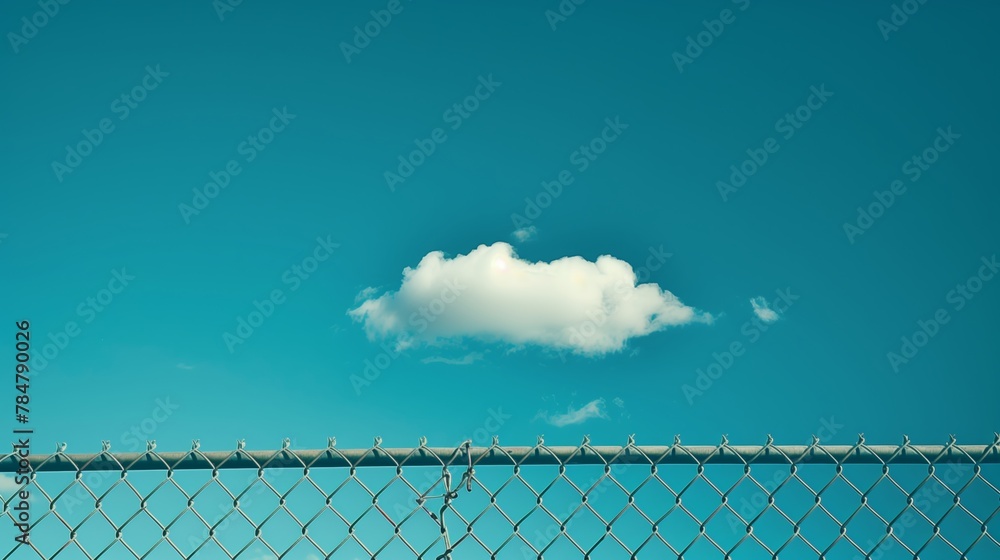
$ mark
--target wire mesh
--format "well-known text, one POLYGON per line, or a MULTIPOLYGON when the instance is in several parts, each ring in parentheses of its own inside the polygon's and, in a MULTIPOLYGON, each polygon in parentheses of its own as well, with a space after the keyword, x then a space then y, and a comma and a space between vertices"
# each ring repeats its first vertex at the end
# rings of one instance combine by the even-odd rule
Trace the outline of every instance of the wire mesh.
POLYGON ((778 446, 769 438, 762 446, 733 446, 726 439, 714 446, 685 446, 677 438, 668 446, 638 446, 630 436, 625 446, 593 446, 587 438, 578 446, 547 446, 541 437, 532 447, 501 447, 495 437, 490 447, 431 448, 423 438, 417 448, 383 448, 378 437, 371 448, 340 450, 332 438, 324 450, 292 450, 287 439, 278 451, 248 451, 242 442, 231 452, 203 452, 196 441, 187 452, 158 452, 153 441, 143 453, 112 453, 106 441, 100 454, 67 454, 63 445, 53 454, 22 457, 13 452, 0 458, 0 493, 3 497, 2 558, 83 559, 230 559, 423 558, 463 560, 505 558, 734 558, 845 559, 874 558, 1000 558, 1000 541, 987 529, 1000 512, 1000 435, 990 445, 958 445, 953 436, 946 445, 868 445, 861 435, 855 445, 778 446), (19 525, 24 510, 31 521, 19 525))

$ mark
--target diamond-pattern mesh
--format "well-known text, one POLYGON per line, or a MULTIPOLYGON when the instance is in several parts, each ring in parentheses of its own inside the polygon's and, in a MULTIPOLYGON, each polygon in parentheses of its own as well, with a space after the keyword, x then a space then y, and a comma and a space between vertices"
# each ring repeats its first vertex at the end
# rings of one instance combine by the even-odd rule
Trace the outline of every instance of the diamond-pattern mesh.
POLYGON ((1000 543, 988 525, 1000 522, 1000 435, 989 445, 918 445, 870 446, 860 437, 854 446, 780 446, 731 446, 725 438, 716 446, 684 446, 677 437, 670 446, 638 446, 630 436, 626 446, 594 447, 586 437, 580 446, 548 447, 541 438, 533 447, 486 447, 430 448, 423 439, 415 449, 384 449, 378 437, 370 449, 339 450, 332 439, 325 450, 294 451, 287 442, 276 452, 245 451, 242 441, 233 452, 201 452, 196 442, 187 453, 160 453, 150 441, 145 453, 115 454, 107 443, 99 455, 70 455, 61 447, 56 454, 28 457, 27 484, 14 483, 20 457, 13 453, 0 458, 4 521, 0 530, 2 558, 129 559, 203 558, 207 559, 434 558, 472 559, 517 558, 723 558, 854 559, 859 558, 1000 559, 1000 543), (26 501, 29 513, 29 543, 18 543, 18 521, 26 501))

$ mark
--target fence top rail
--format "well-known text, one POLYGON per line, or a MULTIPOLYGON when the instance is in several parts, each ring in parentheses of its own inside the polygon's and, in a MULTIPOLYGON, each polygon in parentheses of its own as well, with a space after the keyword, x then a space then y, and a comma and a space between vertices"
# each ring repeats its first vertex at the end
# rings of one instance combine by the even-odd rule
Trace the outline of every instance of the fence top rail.
POLYGON ((1000 434, 995 434, 994 443, 987 445, 957 445, 953 436, 947 445, 912 445, 906 437, 900 445, 867 445, 862 434, 855 445, 821 445, 817 439, 810 445, 774 445, 771 438, 762 446, 731 445, 725 438, 717 445, 682 446, 678 437, 672 445, 638 446, 631 437, 626 446, 592 446, 587 437, 579 446, 546 446, 541 437, 535 446, 500 446, 495 438, 491 447, 428 447, 424 439, 415 448, 383 448, 379 437, 369 449, 338 449, 333 438, 326 449, 291 450, 287 438, 279 451, 245 450, 241 440, 234 451, 201 452, 197 440, 187 452, 155 452, 155 442, 147 442, 146 452, 112 453, 106 441, 102 453, 67 454, 63 443, 54 454, 19 455, 18 450, 0 457, 0 472, 66 472, 112 470, 118 471, 300 468, 434 466, 464 466, 470 461, 476 466, 591 465, 635 464, 658 465, 681 464, 697 465, 716 464, 917 464, 928 465, 946 463, 977 464, 1000 463, 1000 434))

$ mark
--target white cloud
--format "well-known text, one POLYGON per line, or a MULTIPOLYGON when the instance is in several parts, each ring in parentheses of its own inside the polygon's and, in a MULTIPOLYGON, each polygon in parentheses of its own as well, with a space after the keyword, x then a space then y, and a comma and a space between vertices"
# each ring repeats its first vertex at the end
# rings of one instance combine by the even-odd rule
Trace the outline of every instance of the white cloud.
POLYGON ((460 358, 456 359, 440 357, 431 357, 425 358, 421 361, 426 364, 431 363, 441 363, 451 365, 468 365, 483 358, 483 354, 478 352, 472 352, 460 358))
POLYGON ((523 227, 516 230, 512 234, 515 239, 520 242, 524 242, 534 237, 537 233, 537 228, 534 226, 526 226, 528 227, 523 227))
POLYGON ((440 250, 427 254, 415 268, 405 267, 400 289, 374 298, 369 290, 361 305, 347 312, 352 318, 363 323, 369 338, 395 339, 398 349, 467 337, 519 346, 533 344, 588 355, 599 355, 622 350, 628 340, 675 326, 696 322, 711 322, 712 317, 685 305, 671 293, 652 283, 636 285, 636 274, 628 263, 608 255, 599 256, 594 263, 578 256, 565 257, 549 262, 531 262, 518 258, 510 244, 498 242, 490 246, 482 245, 467 254, 447 259, 440 250))
POLYGON ((355 298, 354 303, 357 303, 361 301, 369 298, 379 291, 375 287, 365 287, 355 298))
POLYGON ((21 488, 21 485, 17 484, 14 477, 0 473, 0 496, 7 497, 11 496, 21 488))
MULTIPOLYGON (((7 501, 28 485, 23 485, 17 484, 15 476, 3 474, 0 474, 0 499, 7 501)), ((36 493, 30 493, 28 500, 30 504, 38 504, 38 499, 36 493)))
POLYGON ((615 405, 621 408, 625 407, 624 406, 624 400, 619 397, 615 397, 612 401, 615 405))
POLYGON ((779 316, 778 313, 771 309, 766 299, 762 296, 749 299, 754 312, 760 319, 766 323, 772 323, 778 320, 779 316))
POLYGON ((607 419, 609 418, 605 410, 605 399, 596 399, 577 409, 575 409, 571 406, 567 408, 567 413, 550 415, 545 411, 539 412, 538 416, 547 422, 557 427, 563 427, 569 425, 580 424, 591 418, 600 418, 607 419))

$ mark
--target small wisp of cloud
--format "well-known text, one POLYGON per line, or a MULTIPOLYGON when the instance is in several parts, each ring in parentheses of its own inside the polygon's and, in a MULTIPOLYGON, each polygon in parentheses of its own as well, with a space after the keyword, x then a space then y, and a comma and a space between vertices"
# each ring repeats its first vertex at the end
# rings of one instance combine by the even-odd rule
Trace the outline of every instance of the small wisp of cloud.
POLYGON ((588 403, 579 408, 575 408, 571 406, 567 407, 567 412, 559 414, 554 414, 550 415, 547 411, 539 411, 535 418, 539 418, 552 425, 558 427, 579 424, 593 418, 609 419, 606 409, 606 404, 604 398, 599 398, 588 403))
POLYGON ((769 304, 764 296, 760 296, 749 299, 754 312, 759 319, 766 323, 773 323, 779 319, 778 313, 770 308, 769 304))
POLYGON ((512 233, 512 236, 519 242, 525 242, 533 238, 537 235, 537 230, 536 226, 528 226, 519 228, 512 233))
POLYGON ((6 499, 12 496, 22 488, 22 485, 16 483, 14 477, 7 475, 0 475, 0 498, 6 499))
POLYGON ((356 304, 363 301, 368 299, 377 294, 379 290, 374 287, 366 287, 357 294, 354 300, 355 305, 356 304))
POLYGON ((422 359, 421 362, 425 364, 434 363, 440 363, 448 365, 468 365, 480 360, 483 358, 483 354, 479 352, 472 352, 460 358, 430 357, 422 359))
MULTIPOLYGON (((7 502, 12 502, 15 497, 23 490, 25 490, 30 482, 23 484, 17 484, 17 477, 13 475, 0 474, 0 500, 7 502)), ((39 499, 36 493, 30 493, 28 500, 29 504, 39 504, 39 499)), ((15 506, 17 502, 13 502, 15 506)))
POLYGON ((619 418, 619 422, 623 419, 627 420, 631 418, 631 415, 626 408, 624 400, 620 397, 615 397, 611 402, 618 408, 619 418))

